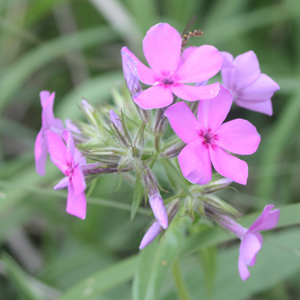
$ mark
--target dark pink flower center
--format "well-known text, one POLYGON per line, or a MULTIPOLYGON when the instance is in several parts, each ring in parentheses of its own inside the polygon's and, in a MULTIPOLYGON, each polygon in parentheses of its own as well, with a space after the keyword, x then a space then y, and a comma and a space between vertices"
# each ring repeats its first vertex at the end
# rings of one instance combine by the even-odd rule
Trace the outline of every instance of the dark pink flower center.
POLYGON ((214 146, 215 145, 215 141, 218 140, 218 136, 217 135, 212 133, 210 128, 207 130, 200 130, 199 132, 199 136, 203 138, 203 144, 207 146, 207 148, 210 144, 210 146, 214 146))
POLYGON ((164 84, 169 85, 173 84, 174 82, 172 79, 168 78, 164 78, 162 81, 164 84))
POLYGON ((65 175, 70 178, 73 176, 73 172, 74 170, 73 166, 71 162, 67 162, 68 169, 66 170, 65 175))

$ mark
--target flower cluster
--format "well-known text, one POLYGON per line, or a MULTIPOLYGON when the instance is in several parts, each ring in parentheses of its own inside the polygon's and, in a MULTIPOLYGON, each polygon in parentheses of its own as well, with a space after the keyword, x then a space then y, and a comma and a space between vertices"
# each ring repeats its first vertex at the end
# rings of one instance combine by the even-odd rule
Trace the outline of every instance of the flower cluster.
POLYGON ((267 205, 261 215, 248 230, 233 220, 239 215, 234 208, 216 196, 214 192, 225 188, 233 182, 246 185, 248 176, 248 164, 235 155, 249 155, 256 152, 261 139, 255 127, 249 121, 242 119, 226 120, 233 103, 241 107, 266 114, 272 115, 271 97, 279 87, 271 78, 261 72, 256 55, 251 50, 234 58, 230 53, 222 52, 210 45, 184 48, 188 39, 183 39, 176 29, 165 23, 160 23, 150 28, 143 41, 143 51, 149 67, 145 65, 126 47, 122 48, 121 53, 125 80, 132 99, 124 96, 122 106, 118 100, 117 110, 110 106, 96 108, 86 100, 82 101, 81 108, 89 123, 66 120, 65 127, 61 120, 55 118, 53 112, 54 94, 44 90, 40 95, 42 107, 42 127, 37 137, 35 148, 36 168, 39 175, 44 175, 46 159, 49 152, 51 160, 65 176, 53 189, 68 188, 67 212, 82 219, 86 218, 86 201, 85 190, 88 183, 101 174, 129 172, 144 186, 145 202, 149 201, 155 220, 144 236, 140 245, 140 250, 148 245, 159 235, 165 231, 178 212, 180 207, 184 207, 193 220, 195 213, 214 221, 241 238, 239 269, 242 280, 249 278, 248 266, 254 265, 256 256, 262 244, 262 237, 259 231, 275 228, 279 218, 279 209, 272 211, 273 205, 267 205), (174 188, 181 192, 172 198, 165 207, 161 192, 165 190, 160 185, 152 168, 157 161, 161 161, 169 179, 173 180, 173 172, 177 172, 177 164, 173 162, 177 159, 184 179, 174 188), (222 82, 207 83, 217 72, 221 72, 222 82), (164 134, 168 129, 168 122, 176 135, 164 134))

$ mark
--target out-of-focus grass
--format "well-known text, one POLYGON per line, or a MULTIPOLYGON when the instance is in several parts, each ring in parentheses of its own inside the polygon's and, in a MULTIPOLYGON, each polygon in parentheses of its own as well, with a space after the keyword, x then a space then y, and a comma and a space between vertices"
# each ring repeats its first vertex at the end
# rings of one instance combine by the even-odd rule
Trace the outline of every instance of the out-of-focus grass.
MULTIPOLYGON (((249 184, 245 187, 237 187, 242 193, 224 195, 243 211, 259 210, 267 203, 275 203, 280 206, 298 202, 300 171, 296 167, 300 162, 300 137, 299 133, 300 97, 299 83, 300 75, 300 38, 300 4, 298 0, 259 1, 217 0, 166 0, 162 1, 146 0, 82 1, 72 0, 1 0, 0 5, 0 228, 0 244, 2 255, 0 266, 0 299, 56 299, 66 291, 65 299, 99 299, 98 294, 104 292, 103 299, 132 299, 129 279, 133 277, 136 258, 123 258, 136 254, 142 231, 148 221, 145 215, 138 214, 131 223, 129 210, 132 196, 132 187, 124 182, 117 192, 118 180, 113 176, 101 177, 91 198, 111 199, 121 204, 119 209, 107 207, 106 202, 88 205, 88 218, 83 222, 64 213, 65 201, 47 192, 60 175, 54 166, 47 165, 46 177, 40 177, 35 173, 33 155, 34 139, 40 127, 40 106, 38 94, 42 90, 56 91, 55 114, 62 118, 80 118, 80 112, 75 105, 84 97, 95 104, 110 101, 112 88, 123 84, 121 68, 120 50, 123 45, 128 45, 142 59, 141 40, 148 28, 158 22, 168 22, 181 32, 195 13, 197 19, 192 29, 201 28, 205 33, 204 37, 191 39, 190 43, 197 45, 205 43, 213 44, 221 50, 231 52, 234 56, 253 49, 260 60, 262 72, 266 73, 277 81, 282 89, 273 97, 274 117, 269 117, 237 108, 231 113, 249 120, 256 125, 263 139, 257 153, 247 159, 250 171, 249 184), (25 250, 28 245, 40 254, 36 270, 28 269, 32 259, 25 250), (81 67, 87 71, 76 81, 74 72, 80 72, 81 67), (21 232, 25 239, 15 241, 16 232, 21 232), (103 285, 94 290, 98 279, 103 281, 103 285), (59 14, 64 16, 61 23, 56 19, 59 14)), ((225 292, 229 300, 238 295, 242 299, 256 294, 258 299, 268 299, 268 295, 275 295, 276 283, 282 282, 280 296, 295 295, 298 291, 295 278, 299 275, 299 238, 296 230, 282 233, 278 238, 287 244, 286 249, 276 248, 277 233, 269 237, 270 243, 262 256, 266 262, 258 261, 253 281, 244 285, 238 281, 236 266, 237 256, 235 248, 224 249, 217 256, 216 283, 218 287, 215 299, 219 299, 225 292), (276 274, 263 284, 264 269, 269 267, 267 263, 282 268, 283 272, 270 268, 269 272, 276 274), (267 257, 271 252, 283 263, 278 265, 267 257), (286 285, 286 278, 292 279, 293 284, 286 285), (226 282, 225 277, 232 278, 226 282)), ((201 266, 197 256, 191 256, 183 259, 180 267, 191 299, 198 299, 204 292, 201 266), (192 277, 202 282, 199 286, 192 277)), ((137 283, 140 269, 136 274, 134 296, 159 286, 160 275, 153 270, 148 286, 141 288, 137 283)), ((167 279, 162 289, 162 299, 174 299, 175 288, 172 279, 167 279)), ((164 257, 168 245, 152 245, 155 258, 164 257)), ((197 249, 197 245, 188 240, 186 244, 197 249)), ((217 239, 213 244, 219 244, 223 239, 217 239)), ((288 220, 290 212, 284 218, 288 220)), ((151 265, 151 260, 144 263, 151 265)), ((297 223, 295 215, 293 223, 297 223)))

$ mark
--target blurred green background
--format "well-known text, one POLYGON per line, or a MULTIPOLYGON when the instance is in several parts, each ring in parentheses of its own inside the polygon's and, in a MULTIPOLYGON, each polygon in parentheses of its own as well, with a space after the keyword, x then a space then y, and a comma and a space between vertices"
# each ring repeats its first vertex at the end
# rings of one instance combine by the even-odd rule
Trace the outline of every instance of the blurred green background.
POLYGON ((89 0, 0 0, 0 299, 104 299, 137 300, 176 299, 270 299, 274 300, 300 299, 300 231, 295 225, 300 222, 300 207, 292 204, 299 201, 300 183, 300 0, 187 0, 89 0), (83 97, 98 105, 112 100, 112 91, 124 85, 121 64, 120 50, 125 44, 142 60, 142 39, 149 27, 159 22, 167 22, 182 32, 194 14, 198 17, 190 29, 202 29, 206 35, 200 38, 193 38, 188 42, 195 45, 212 44, 222 51, 231 52, 234 56, 252 50, 257 54, 262 71, 278 82, 281 88, 273 98, 274 115, 270 117, 238 108, 231 112, 232 116, 248 119, 256 126, 262 137, 262 142, 256 154, 246 159, 249 164, 249 179, 247 187, 235 186, 240 192, 228 191, 222 196, 244 213, 261 210, 268 202, 285 208, 281 226, 294 225, 266 236, 266 241, 247 282, 241 282, 237 271, 238 244, 234 242, 218 245, 230 238, 224 233, 214 229, 204 236, 198 233, 206 226, 190 225, 196 239, 185 241, 182 227, 170 229, 170 242, 163 240, 160 244, 154 243, 137 256, 142 230, 148 225, 147 211, 141 210, 134 220, 130 222, 130 206, 133 188, 124 182, 118 190, 119 178, 108 175, 100 178, 89 200, 87 218, 84 222, 65 213, 65 192, 52 191, 53 184, 61 175, 54 165, 47 165, 46 177, 39 177, 35 171, 33 150, 35 139, 41 124, 41 110, 39 96, 41 90, 56 91, 54 114, 60 118, 83 118, 77 105, 83 97), (170 255, 176 262, 168 269, 162 262, 170 255), (175 286, 173 278, 181 280, 182 289, 175 286))

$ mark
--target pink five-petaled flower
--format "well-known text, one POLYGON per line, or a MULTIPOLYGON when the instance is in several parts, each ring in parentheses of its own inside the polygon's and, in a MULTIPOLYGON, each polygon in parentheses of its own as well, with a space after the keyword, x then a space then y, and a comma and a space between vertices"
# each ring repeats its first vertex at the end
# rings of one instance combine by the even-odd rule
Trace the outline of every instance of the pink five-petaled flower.
POLYGON ((278 222, 280 215, 280 210, 276 209, 272 211, 274 205, 266 205, 262 213, 248 229, 243 227, 231 219, 225 216, 221 216, 221 218, 219 221, 223 226, 232 232, 240 238, 241 242, 239 252, 238 266, 241 279, 246 280, 250 275, 247 266, 253 266, 256 261, 256 256, 258 252, 261 248, 263 242, 263 238, 259 231, 263 231, 268 230, 275 228, 278 222))
POLYGON ((46 138, 45 134, 46 130, 50 130, 57 133, 61 135, 64 129, 62 121, 60 119, 54 118, 53 109, 54 99, 55 95, 54 91, 51 95, 49 91, 42 91, 40 94, 40 98, 42 109, 42 126, 40 131, 37 136, 35 143, 35 154, 36 170, 39 175, 44 176, 45 172, 45 167, 48 151, 46 138))
POLYGON ((221 70, 222 77, 224 86, 232 92, 233 99, 238 106, 269 115, 273 115, 271 97, 273 96, 274 92, 280 89, 279 85, 267 75, 261 73, 258 60, 254 52, 253 51, 249 51, 240 55, 239 55, 234 59, 230 53, 225 52, 221 52, 224 58, 224 61, 221 70))
POLYGON ((81 154, 78 149, 75 148, 73 138, 68 130, 63 130, 62 136, 65 142, 55 133, 50 131, 46 131, 49 153, 52 161, 62 172, 66 177, 61 180, 53 189, 57 189, 68 188, 67 206, 66 211, 70 214, 85 220, 86 215, 86 200, 84 191, 86 187, 84 176, 80 166, 86 164, 86 160, 81 154))
POLYGON ((148 85, 153 86, 135 95, 133 99, 141 108, 146 109, 160 108, 170 105, 173 101, 173 93, 180 98, 190 101, 195 101, 201 99, 210 99, 215 97, 219 90, 218 84, 214 84, 205 86, 194 86, 184 84, 191 83, 201 82, 214 76, 220 70, 223 59, 218 50, 214 47, 209 45, 205 45, 195 48, 187 57, 185 61, 182 61, 181 52, 182 39, 178 31, 166 23, 159 23, 149 29, 143 41, 143 51, 150 68, 141 63, 126 47, 122 47, 122 56, 126 58, 126 54, 133 59, 136 70, 139 80, 148 85))
POLYGON ((223 124, 222 123, 225 119, 230 109, 232 102, 232 97, 229 91, 220 86, 220 92, 214 99, 207 101, 200 101, 197 114, 198 121, 184 101, 177 103, 168 108, 165 113, 173 129, 180 138, 187 144, 180 153, 178 157, 180 167, 185 178, 193 183, 202 185, 208 183, 211 179, 212 175, 211 162, 216 171, 223 176, 241 184, 246 184, 248 175, 248 167, 247 163, 228 153, 226 151, 244 155, 252 154, 256 151, 260 142, 260 137, 255 128, 250 122, 242 119, 236 119, 223 124))

